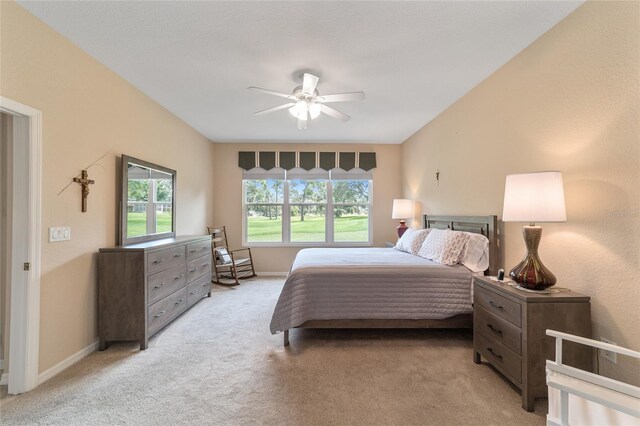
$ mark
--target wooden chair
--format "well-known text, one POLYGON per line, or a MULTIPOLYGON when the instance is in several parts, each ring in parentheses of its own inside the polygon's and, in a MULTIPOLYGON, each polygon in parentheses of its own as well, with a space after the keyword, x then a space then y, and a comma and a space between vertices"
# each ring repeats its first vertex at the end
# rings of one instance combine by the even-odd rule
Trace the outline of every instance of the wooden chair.
POLYGON ((211 281, 220 285, 234 286, 240 284, 239 279, 243 279, 256 277, 252 256, 250 248, 246 248, 233 250, 229 250, 225 226, 207 227, 208 232, 212 237, 212 256, 215 274, 215 279, 211 281), (237 257, 236 253, 244 251, 248 253, 248 257, 237 257))

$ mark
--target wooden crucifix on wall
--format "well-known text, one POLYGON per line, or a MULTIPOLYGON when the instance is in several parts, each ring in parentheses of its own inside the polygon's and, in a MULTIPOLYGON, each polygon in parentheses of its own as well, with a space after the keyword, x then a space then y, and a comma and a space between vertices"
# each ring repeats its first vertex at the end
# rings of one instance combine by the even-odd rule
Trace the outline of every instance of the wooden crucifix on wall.
POLYGON ((88 179, 88 174, 87 170, 82 170, 81 178, 74 178, 73 181, 80 184, 82 188, 82 212, 87 212, 87 198, 89 194, 89 185, 95 183, 95 181, 88 179))

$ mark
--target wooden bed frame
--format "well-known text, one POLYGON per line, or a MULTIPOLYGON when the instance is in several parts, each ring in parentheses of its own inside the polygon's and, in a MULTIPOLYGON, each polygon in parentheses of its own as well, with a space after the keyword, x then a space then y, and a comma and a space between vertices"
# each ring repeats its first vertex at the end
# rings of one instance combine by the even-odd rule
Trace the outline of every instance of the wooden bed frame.
MULTIPOLYGON (((444 319, 418 319, 414 320, 408 319, 342 319, 320 320, 310 320, 294 328, 331 328, 335 329, 386 328, 473 328, 473 314, 460 314, 444 319)), ((483 234, 489 239, 490 265, 485 274, 496 275, 500 264, 499 253, 499 246, 497 222, 497 216, 430 216, 424 215, 424 228, 443 229, 448 229, 483 234)), ((289 345, 289 330, 284 330, 284 347, 289 345)))

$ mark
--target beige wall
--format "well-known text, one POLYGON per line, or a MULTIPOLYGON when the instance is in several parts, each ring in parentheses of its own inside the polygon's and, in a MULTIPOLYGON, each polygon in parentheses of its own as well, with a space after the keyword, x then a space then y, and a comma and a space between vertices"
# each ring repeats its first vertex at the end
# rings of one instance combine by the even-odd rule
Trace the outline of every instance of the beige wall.
POLYGON ((205 233, 205 227, 213 218, 213 145, 204 137, 13 2, 2 1, 1 6, 1 88, 3 96, 38 109, 43 112, 42 261, 40 343, 40 372, 44 371, 90 344, 97 338, 96 321, 96 251, 101 247, 114 245, 116 240, 116 156, 124 153, 178 170, 177 229, 178 234, 205 233), (97 183, 91 186, 87 213, 80 213, 80 189, 75 183, 58 195, 75 175, 104 154, 109 154, 88 172, 97 183), (72 240, 67 242, 49 243, 47 238, 48 226, 66 226, 72 227, 72 240))
MULTIPOLYGON (((640 99, 640 3, 587 2, 419 131, 403 144, 404 195, 420 201, 426 214, 501 214, 505 174, 559 169, 564 175, 568 222, 558 224, 544 224, 540 251, 542 260, 558 276, 558 285, 592 296, 592 310, 595 338, 606 337, 621 345, 640 350, 640 151, 640 99), (435 174, 440 169, 441 185, 436 185, 435 174)), ((520 223, 504 224, 504 265, 510 269, 525 254, 520 223)), ((600 370, 606 375, 640 384, 640 365, 619 357, 618 366, 600 359, 600 370)))
MULTIPOLYGON (((226 225, 231 248, 240 248, 242 244, 242 169, 238 167, 238 151, 346 151, 377 152, 377 167, 373 172, 373 201, 372 224, 374 245, 383 246, 385 241, 393 241, 397 224, 391 217, 392 202, 393 198, 399 198, 401 194, 401 145, 353 144, 258 144, 245 143, 241 144, 215 144, 214 179, 214 213, 215 225, 226 225)), ((287 272, 300 247, 274 248, 252 248, 256 269, 260 272, 287 272)))

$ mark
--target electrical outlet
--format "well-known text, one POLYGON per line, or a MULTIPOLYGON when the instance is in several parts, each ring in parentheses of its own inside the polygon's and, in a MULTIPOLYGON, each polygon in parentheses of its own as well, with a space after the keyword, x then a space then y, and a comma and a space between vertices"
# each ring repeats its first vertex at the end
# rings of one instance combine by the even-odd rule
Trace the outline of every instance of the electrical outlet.
MULTIPOLYGON (((600 357, 605 359, 615 364, 617 364, 617 353, 604 349, 599 349, 599 353, 600 357)), ((601 337, 601 341, 609 344, 616 345, 616 343, 609 340, 603 337, 601 337)))

